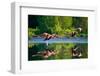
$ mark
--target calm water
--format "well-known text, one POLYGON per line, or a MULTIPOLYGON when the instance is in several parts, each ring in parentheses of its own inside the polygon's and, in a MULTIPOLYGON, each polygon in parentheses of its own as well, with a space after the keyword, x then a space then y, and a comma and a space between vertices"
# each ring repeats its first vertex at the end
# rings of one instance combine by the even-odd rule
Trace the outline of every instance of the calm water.
POLYGON ((81 37, 67 38, 66 37, 60 38, 56 38, 48 40, 44 40, 46 39, 39 37, 35 37, 31 39, 30 39, 28 43, 88 43, 88 42, 87 38, 81 37))
POLYGON ((50 60, 65 59, 71 59, 84 58, 88 58, 88 44, 86 43, 50 43, 47 47, 45 43, 34 43, 34 45, 32 47, 28 48, 28 59, 29 61, 38 60, 50 60), (48 56, 47 58, 43 57, 46 55, 42 54, 41 53, 41 52, 45 51, 49 51, 47 50, 53 50, 55 54, 55 55, 48 56), (79 57, 74 57, 73 54, 72 50, 73 52, 72 48, 73 50, 73 48, 78 48, 76 50, 81 53, 81 56, 79 57), (39 55, 38 52, 40 52, 40 53, 39 55))

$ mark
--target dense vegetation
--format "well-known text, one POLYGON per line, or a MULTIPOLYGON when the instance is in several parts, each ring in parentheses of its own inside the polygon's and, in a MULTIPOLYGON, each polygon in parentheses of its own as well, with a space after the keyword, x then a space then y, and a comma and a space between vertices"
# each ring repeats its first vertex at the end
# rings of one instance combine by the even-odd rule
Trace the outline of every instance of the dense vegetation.
POLYGON ((68 36, 68 32, 69 33, 73 31, 76 31, 76 28, 81 27, 82 28, 82 32, 79 34, 77 34, 77 36, 84 35, 82 36, 87 36, 88 28, 88 18, 86 17, 79 17, 65 16, 41 16, 37 15, 39 16, 35 15, 28 15, 28 35, 30 39, 33 35, 39 35, 45 32, 52 34, 56 34, 62 36, 68 36))
MULTIPOLYGON (((77 28, 82 28, 82 31, 81 32, 76 34, 77 37, 81 37, 81 36, 86 38, 87 40, 88 32, 88 17, 82 17, 66 16, 50 16, 34 15, 28 15, 28 36, 30 41, 36 36, 43 34, 43 33, 54 34, 58 35, 62 37, 68 37, 72 36, 68 34, 70 34, 74 31, 75 33, 77 30, 77 28)), ((73 48, 77 45, 78 48, 80 49, 77 49, 82 51, 82 56, 79 58, 86 58, 88 57, 87 53, 88 55, 88 44, 86 43, 49 43, 47 47, 46 43, 30 43, 32 44, 28 44, 28 59, 29 61, 34 60, 45 60, 42 56, 38 56, 37 54, 38 52, 42 52, 46 50, 46 49, 53 50, 56 52, 56 55, 51 56, 45 59, 51 60, 54 59, 71 59, 73 58, 72 53, 72 48, 73 48), (31 57, 33 56, 31 55, 37 55, 35 56, 31 57)))

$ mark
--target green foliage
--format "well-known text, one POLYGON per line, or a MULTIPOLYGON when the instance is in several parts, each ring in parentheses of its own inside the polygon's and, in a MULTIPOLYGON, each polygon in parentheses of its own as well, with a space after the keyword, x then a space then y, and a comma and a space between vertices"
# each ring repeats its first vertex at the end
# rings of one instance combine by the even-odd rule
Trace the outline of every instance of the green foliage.
POLYGON ((88 33, 88 19, 89 18, 85 17, 80 18, 82 19, 81 24, 82 29, 83 27, 83 33, 86 34, 88 33))
POLYGON ((78 28, 76 27, 81 27, 82 28, 82 32, 85 34, 88 34, 88 17, 73 17, 73 27, 78 28))
POLYGON ((38 18, 37 16, 38 26, 37 28, 41 31, 39 32, 42 33, 46 32, 51 33, 52 32, 52 28, 54 24, 54 18, 51 16, 39 16, 38 18))
MULTIPOLYGON (((33 36, 37 36, 43 34, 45 32, 49 33, 50 34, 56 34, 62 37, 64 36, 65 37, 70 37, 72 32, 75 31, 73 32, 77 32, 76 28, 77 29, 79 27, 83 28, 82 29, 82 32, 76 34, 78 35, 75 36, 80 37, 86 37, 87 39, 88 35, 88 17, 80 17, 64 16, 39 16, 31 15, 30 20, 32 21, 29 26, 29 23, 28 26, 28 37, 30 40, 33 36)), ((29 54, 28 52, 29 56, 28 54, 29 58, 29 60, 33 59, 34 60, 44 60, 40 57, 32 58, 31 56, 33 52, 42 51, 47 48, 50 49, 54 49, 57 54, 57 55, 47 58, 50 59, 71 59, 72 57, 72 55, 71 48, 75 46, 76 44, 71 43, 67 44, 63 43, 57 44, 58 43, 49 44, 48 48, 45 44, 31 43, 33 44, 28 44, 29 54)), ((80 44, 80 47, 84 50, 83 55, 82 59, 83 58, 86 58, 87 56, 87 44, 80 44)))
MULTIPOLYGON (((30 38, 34 35, 38 35, 43 33, 46 32, 52 34, 54 33, 59 35, 62 36, 69 36, 68 33, 69 35, 72 31, 76 31, 76 28, 81 27, 83 29, 82 32, 83 33, 84 33, 86 37, 88 33, 87 34, 88 30, 88 18, 86 17, 78 17, 64 16, 38 16, 34 17, 33 15, 33 20, 34 20, 37 22, 33 24, 33 29, 31 24, 31 27, 29 27, 28 32, 28 34, 30 38)), ((80 34, 77 35, 80 36, 80 34)), ((32 20, 32 17, 31 18, 32 20)))
POLYGON ((38 34, 36 33, 40 30, 36 28, 37 29, 29 28, 28 29, 28 37, 31 38, 33 38, 31 37, 38 34))
POLYGON ((65 17, 67 16, 63 16, 62 18, 61 16, 62 22, 62 28, 63 30, 70 29, 72 26, 72 17, 69 16, 65 17))

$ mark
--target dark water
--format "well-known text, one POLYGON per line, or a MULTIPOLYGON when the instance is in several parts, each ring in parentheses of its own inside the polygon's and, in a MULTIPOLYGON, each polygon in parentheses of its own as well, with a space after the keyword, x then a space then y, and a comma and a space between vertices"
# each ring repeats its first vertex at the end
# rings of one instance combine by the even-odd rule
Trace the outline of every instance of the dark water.
POLYGON ((75 45, 77 49, 78 47, 77 51, 81 52, 81 55, 83 56, 79 57, 78 58, 78 59, 81 58, 88 58, 88 44, 86 43, 52 43, 48 44, 48 46, 45 45, 45 43, 34 43, 34 45, 30 48, 28 50, 28 59, 29 61, 36 60, 49 60, 64 59, 76 59, 77 57, 74 57, 72 51, 73 48, 75 48, 75 45), (53 51, 57 54, 49 56, 48 58, 44 58, 44 56, 36 53, 40 52, 45 51, 47 50, 45 49, 53 50, 55 50, 53 51))
POLYGON ((37 54, 39 52, 45 51, 46 49, 53 50, 55 50, 53 51, 57 54, 52 56, 51 56, 47 58, 45 59, 47 60, 63 59, 73 59, 72 48, 74 48, 76 45, 78 49, 79 47, 78 51, 82 51, 82 56, 79 58, 87 58, 88 54, 88 42, 87 38, 83 37, 78 37, 68 38, 64 37, 60 38, 56 38, 48 40, 44 40, 46 39, 39 37, 35 37, 33 38, 28 40, 28 44, 29 42, 28 47, 29 45, 28 50, 28 59, 29 61, 36 60, 46 60, 44 59, 46 58, 42 58, 44 57, 37 54))
POLYGON ((64 37, 60 38, 56 38, 48 40, 44 40, 46 39, 39 37, 35 37, 31 39, 30 38, 29 43, 88 43, 88 42, 87 38, 81 37, 68 38, 64 37))

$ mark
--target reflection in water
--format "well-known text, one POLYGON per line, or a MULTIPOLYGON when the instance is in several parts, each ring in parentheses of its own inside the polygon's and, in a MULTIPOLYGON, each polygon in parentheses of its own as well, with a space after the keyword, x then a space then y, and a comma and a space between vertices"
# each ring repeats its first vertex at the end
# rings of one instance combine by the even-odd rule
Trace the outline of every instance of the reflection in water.
POLYGON ((63 59, 70 59, 83 58, 87 58, 88 56, 87 52, 88 54, 88 49, 87 45, 89 44, 85 43, 50 43, 46 42, 48 43, 35 43, 29 44, 28 53, 28 59, 29 61, 36 60, 48 60, 63 59))
POLYGON ((48 46, 48 41, 46 41, 46 45, 48 46))

